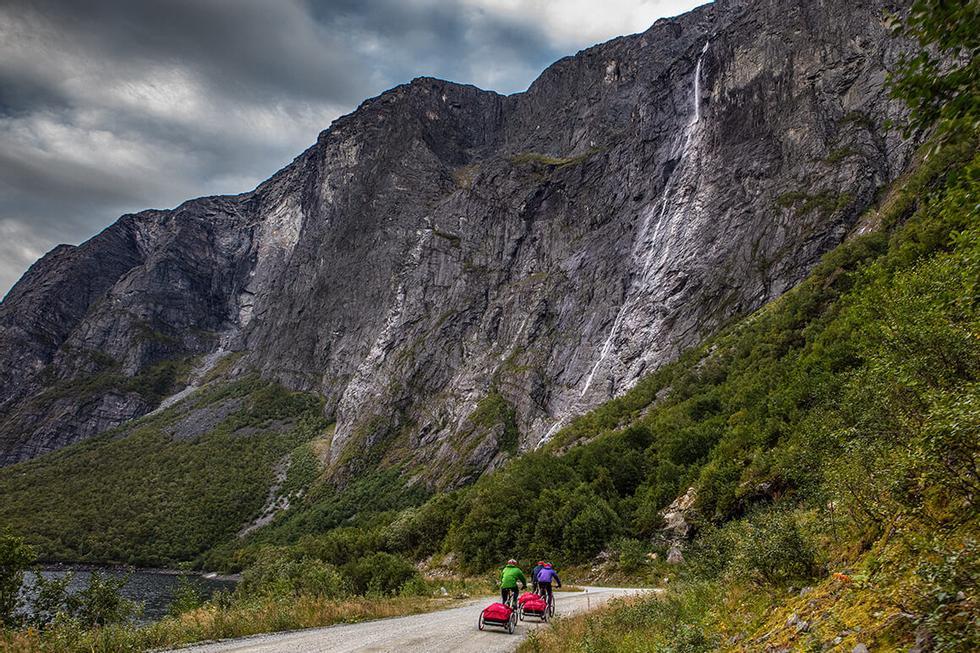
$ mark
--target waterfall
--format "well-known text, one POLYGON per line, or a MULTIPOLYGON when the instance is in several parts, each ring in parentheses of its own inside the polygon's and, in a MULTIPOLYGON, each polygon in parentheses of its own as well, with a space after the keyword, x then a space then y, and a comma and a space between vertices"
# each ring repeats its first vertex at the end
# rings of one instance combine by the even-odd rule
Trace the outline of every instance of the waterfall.
MULTIPOLYGON (((658 268, 666 255, 666 249, 658 260, 657 265, 653 265, 653 256, 657 250, 655 244, 662 241, 662 232, 668 216, 667 212, 674 190, 673 181, 686 162, 695 131, 701 117, 700 107, 701 75, 704 57, 711 41, 706 41, 697 60, 694 73, 692 102, 693 106, 693 115, 686 127, 679 151, 675 148, 670 158, 678 158, 678 163, 666 182, 660 205, 660 209, 653 236, 647 239, 651 213, 647 215, 634 248, 634 257, 638 246, 645 242, 650 242, 639 274, 640 286, 648 280, 651 270, 658 268)), ((629 290, 600 351, 600 356, 587 376, 579 398, 583 398, 593 382, 596 373, 612 351, 614 342, 625 316, 637 301, 636 295, 630 296, 636 284, 634 280, 629 290)))
POLYGON ((538 446, 542 445, 551 439, 551 437, 563 426, 565 419, 561 418, 553 424, 551 428, 550 428, 539 442, 538 446))
POLYGON ((694 83, 694 93, 693 97, 694 111, 694 118, 693 122, 696 123, 700 121, 700 80, 703 61, 704 56, 707 52, 710 41, 707 41, 703 47, 697 62, 695 70, 694 83))

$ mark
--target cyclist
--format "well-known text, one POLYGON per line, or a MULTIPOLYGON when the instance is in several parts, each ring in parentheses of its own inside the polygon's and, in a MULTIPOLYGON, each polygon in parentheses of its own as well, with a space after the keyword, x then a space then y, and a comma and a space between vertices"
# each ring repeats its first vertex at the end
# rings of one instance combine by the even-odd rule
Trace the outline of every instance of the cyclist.
POLYGON ((561 581, 557 573, 554 569, 552 563, 545 563, 536 576, 537 583, 540 595, 546 598, 549 606, 553 605, 553 592, 552 583, 556 581, 558 589, 562 586, 561 581))
POLYGON ((540 571, 544 566, 545 561, 538 561, 536 565, 532 568, 531 575, 532 587, 532 591, 537 594, 539 593, 538 588, 537 576, 540 571))
POLYGON ((522 571, 517 565, 516 560, 510 558, 502 571, 500 584, 501 590, 502 603, 516 608, 518 593, 518 584, 522 590, 527 588, 527 581, 522 571))

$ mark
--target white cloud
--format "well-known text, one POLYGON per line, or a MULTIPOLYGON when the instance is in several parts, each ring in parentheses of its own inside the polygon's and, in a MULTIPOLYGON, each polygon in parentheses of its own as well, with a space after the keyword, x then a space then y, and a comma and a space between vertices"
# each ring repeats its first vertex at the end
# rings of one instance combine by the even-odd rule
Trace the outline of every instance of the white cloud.
POLYGON ((31 264, 51 248, 53 244, 50 238, 46 238, 35 233, 28 222, 15 219, 0 219, 0 296, 4 295, 13 285, 31 264))
POLYGON ((470 0, 460 0, 467 6, 516 20, 525 21, 540 26, 540 30, 558 49, 581 48, 619 36, 644 31, 659 18, 681 14, 707 2, 706 0, 470 0))

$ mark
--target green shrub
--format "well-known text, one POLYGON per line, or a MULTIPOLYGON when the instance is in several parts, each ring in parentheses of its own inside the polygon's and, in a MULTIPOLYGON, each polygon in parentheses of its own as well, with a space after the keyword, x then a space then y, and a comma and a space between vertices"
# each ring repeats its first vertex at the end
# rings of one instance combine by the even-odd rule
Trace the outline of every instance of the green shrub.
POLYGON ((204 604, 204 594, 198 586, 186 576, 180 576, 170 605, 168 608, 168 614, 175 617, 200 607, 204 604))
POLYGON ((68 589, 74 578, 74 573, 69 573, 59 578, 48 579, 38 574, 35 580, 35 596, 29 620, 30 625, 39 629, 58 627, 69 631, 90 629, 128 623, 142 611, 141 605, 124 597, 121 591, 129 581, 131 575, 115 576, 92 571, 87 586, 73 593, 68 589))
POLYGON ((700 578, 721 579, 728 577, 772 585, 782 585, 794 581, 810 580, 821 572, 814 540, 800 524, 800 517, 795 511, 771 509, 756 512, 751 517, 730 522, 720 528, 706 528, 701 534, 692 550, 693 575, 700 578))
POLYGON ((963 652, 980 650, 980 601, 976 594, 980 581, 980 548, 974 540, 967 540, 962 546, 951 550, 940 548, 932 552, 915 570, 922 583, 922 594, 915 599, 918 613, 917 622, 930 634, 932 650, 938 652, 963 652))
POLYGON ((621 570, 626 573, 633 573, 644 567, 647 561, 646 555, 647 551, 643 543, 636 539, 624 538, 618 542, 617 548, 618 552, 618 563, 621 570))
POLYGON ((323 535, 304 538, 299 545, 299 550, 309 556, 339 567, 383 549, 385 545, 385 533, 378 529, 369 529, 354 527, 335 528, 323 535))
POLYGON ((421 597, 430 595, 430 588, 419 574, 415 576, 406 581, 400 588, 399 593, 402 596, 414 596, 421 597))
POLYGON ((35 561, 35 555, 33 549, 24 543, 23 539, 9 534, 0 533, 0 626, 7 625, 15 625, 18 620, 15 615, 20 603, 20 590, 26 570, 35 561))
POLYGON ((917 40, 922 49, 902 57, 897 68, 889 77, 892 95, 906 102, 911 111, 905 130, 906 135, 932 127, 937 133, 936 145, 942 146, 964 133, 975 136, 980 109, 980 65, 977 61, 978 38, 976 26, 980 20, 980 11, 975 2, 946 2, 942 0, 915 0, 904 22, 894 21, 896 31, 917 40))
POLYGON ((461 500, 462 492, 438 494, 421 506, 404 510, 385 528, 385 546, 387 550, 408 555, 416 559, 421 559, 438 552, 449 531, 456 508, 461 500))
POLYGON ((589 558, 601 551, 607 542, 620 531, 620 521, 616 514, 603 499, 597 498, 571 519, 564 528, 562 541, 567 555, 573 560, 581 560, 589 558))
POLYGON ((412 563, 399 556, 380 552, 348 563, 341 569, 357 594, 388 595, 394 595, 400 592, 406 583, 419 577, 418 571, 412 563))
POLYGON ((87 587, 72 596, 69 604, 74 610, 74 616, 82 627, 88 629, 114 624, 125 623, 138 614, 141 608, 137 603, 123 597, 121 591, 131 577, 127 575, 117 577, 92 571, 87 587))
POLYGON ((339 598, 350 594, 350 586, 348 582, 334 566, 317 559, 308 557, 295 557, 291 551, 277 547, 267 547, 262 550, 253 564, 246 569, 236 590, 237 595, 244 598, 254 596, 277 597, 290 597, 309 596, 331 598, 339 598))
POLYGON ((793 511, 765 511, 751 521, 752 526, 751 537, 739 543, 738 564, 748 574, 769 583, 778 584, 812 579, 821 573, 816 546, 799 522, 798 517, 793 511))
POLYGON ((724 521, 733 517, 738 514, 740 506, 738 494, 739 488, 739 482, 742 472, 741 467, 732 461, 723 459, 716 459, 709 462, 701 469, 698 480, 698 506, 704 515, 716 521, 724 521))
POLYGON ((69 617, 77 611, 76 599, 67 589, 76 576, 72 571, 60 577, 48 578, 39 573, 35 576, 34 587, 34 595, 28 622, 34 627, 40 629, 47 628, 59 618, 69 617))

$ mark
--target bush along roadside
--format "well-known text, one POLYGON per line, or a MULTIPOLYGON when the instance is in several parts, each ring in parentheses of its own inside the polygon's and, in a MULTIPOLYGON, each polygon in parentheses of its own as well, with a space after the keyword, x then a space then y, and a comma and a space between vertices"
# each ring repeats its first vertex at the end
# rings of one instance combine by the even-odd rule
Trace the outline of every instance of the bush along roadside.
MULTIPOLYGON (((120 590, 127 580, 94 574, 87 588, 74 592, 67 591, 71 576, 48 581, 40 577, 30 611, 16 611, 17 601, 5 603, 4 628, 0 633, 0 650, 7 652, 36 651, 67 653, 87 651, 146 651, 202 641, 419 613, 450 606, 453 602, 493 591, 490 583, 480 580, 423 578, 416 567, 401 557, 379 553, 341 569, 318 560, 296 556, 286 550, 269 547, 246 572, 234 592, 219 592, 204 602, 193 584, 185 580, 178 586, 168 617, 144 626, 132 621, 140 606, 121 597, 120 590)), ((0 537, 0 571, 5 587, 19 587, 20 579, 33 560, 33 552, 18 538, 8 535, 0 537)))

